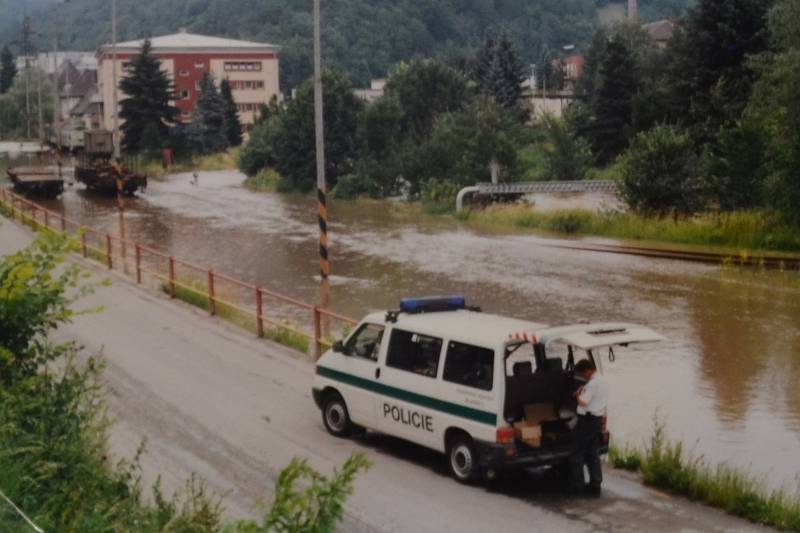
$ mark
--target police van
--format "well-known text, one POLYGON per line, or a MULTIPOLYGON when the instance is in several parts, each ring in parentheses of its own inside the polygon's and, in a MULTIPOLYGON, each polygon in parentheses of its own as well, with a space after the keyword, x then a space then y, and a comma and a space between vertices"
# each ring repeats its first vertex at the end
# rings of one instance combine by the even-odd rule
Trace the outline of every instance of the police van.
MULTIPOLYGON (((312 395, 321 412, 325 429, 339 438, 367 429, 392 435, 444 453, 451 473, 459 482, 469 482, 482 476, 491 477, 503 468, 556 466, 567 461, 572 451, 570 432, 576 421, 576 405, 572 393, 581 385, 573 370, 578 359, 589 358, 601 369, 600 350, 607 351, 610 361, 614 359, 613 347, 662 340, 662 336, 646 327, 622 323, 588 323, 557 327, 484 313, 478 308, 468 307, 463 297, 402 299, 399 310, 368 314, 344 341, 338 341, 318 360, 312 395), (522 431, 526 417, 537 416, 535 433, 527 437, 522 431)), ((604 425, 602 438, 607 451, 608 435, 604 425)))

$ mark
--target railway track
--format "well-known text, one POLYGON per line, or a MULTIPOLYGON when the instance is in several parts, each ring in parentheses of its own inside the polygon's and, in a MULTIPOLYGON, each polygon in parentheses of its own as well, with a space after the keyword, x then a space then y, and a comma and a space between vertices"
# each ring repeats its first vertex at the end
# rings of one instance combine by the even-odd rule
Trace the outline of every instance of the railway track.
POLYGON ((705 252, 686 250, 669 250, 656 248, 622 245, 610 245, 586 243, 577 243, 573 244, 545 244, 549 247, 592 252, 608 253, 699 262, 713 264, 726 264, 783 270, 793 270, 800 271, 800 257, 794 257, 771 254, 728 253, 705 252))

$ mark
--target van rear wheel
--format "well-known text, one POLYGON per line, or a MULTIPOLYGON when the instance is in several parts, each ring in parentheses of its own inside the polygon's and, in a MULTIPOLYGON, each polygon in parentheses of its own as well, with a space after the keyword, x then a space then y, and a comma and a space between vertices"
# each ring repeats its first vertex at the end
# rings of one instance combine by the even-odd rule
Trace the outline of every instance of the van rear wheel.
POLYGON ((323 422, 328 432, 337 437, 346 437, 350 436, 353 430, 353 425, 349 417, 347 407, 342 397, 338 394, 329 394, 326 398, 323 404, 322 414, 323 422))
POLYGON ((455 479, 461 483, 468 483, 472 482, 477 478, 478 470, 478 457, 472 439, 465 435, 459 435, 451 439, 448 447, 447 454, 449 470, 455 479))

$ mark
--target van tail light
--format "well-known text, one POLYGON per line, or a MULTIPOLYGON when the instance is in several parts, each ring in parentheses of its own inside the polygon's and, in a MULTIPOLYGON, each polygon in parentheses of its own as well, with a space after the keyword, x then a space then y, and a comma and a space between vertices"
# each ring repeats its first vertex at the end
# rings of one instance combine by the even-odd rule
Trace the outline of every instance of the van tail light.
POLYGON ((514 428, 510 427, 506 427, 504 428, 497 428, 496 433, 496 442, 499 444, 513 444, 514 440, 514 428))

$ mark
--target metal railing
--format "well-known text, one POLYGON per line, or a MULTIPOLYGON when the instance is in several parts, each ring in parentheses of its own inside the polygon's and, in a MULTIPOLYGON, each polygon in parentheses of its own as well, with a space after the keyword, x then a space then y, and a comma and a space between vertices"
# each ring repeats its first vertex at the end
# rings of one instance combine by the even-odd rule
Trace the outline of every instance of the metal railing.
POLYGON ((324 348, 331 346, 332 342, 326 332, 329 322, 338 323, 340 331, 358 323, 354 319, 266 288, 246 282, 158 250, 152 247, 91 228, 35 203, 5 188, 0 188, 0 205, 5 208, 12 219, 18 219, 34 229, 72 235, 77 241, 79 255, 83 258, 101 263, 109 270, 118 272, 140 285, 160 289, 174 298, 179 298, 206 310, 212 315, 219 315, 253 332, 259 337, 273 337, 284 332, 302 337, 313 343, 315 358, 319 358, 324 348), (296 324, 308 320, 306 329, 296 324))
MULTIPOLYGON (((18 525, 26 524, 29 528, 37 533, 44 533, 44 531, 33 522, 31 518, 26 515, 19 507, 0 490, 0 501, 4 502, 8 505, 8 509, 12 514, 12 518, 3 518, 1 513, 0 515, 0 519, 4 525, 12 525, 8 522, 14 521, 18 523, 18 525)), ((19 531, 22 529, 15 529, 15 531, 19 531)))

